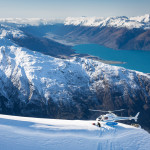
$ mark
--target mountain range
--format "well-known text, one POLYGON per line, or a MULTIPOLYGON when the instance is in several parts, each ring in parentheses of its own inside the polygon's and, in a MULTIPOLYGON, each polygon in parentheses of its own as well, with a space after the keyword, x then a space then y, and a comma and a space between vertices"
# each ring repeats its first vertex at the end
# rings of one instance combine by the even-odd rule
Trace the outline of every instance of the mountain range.
MULTIPOLYGON (((44 117, 70 119, 95 119, 100 114, 89 112, 88 108, 110 110, 118 109, 122 108, 126 110, 120 115, 134 115, 138 112, 140 112, 139 122, 143 128, 149 131, 150 129, 150 76, 141 72, 130 70, 120 67, 108 65, 103 63, 98 60, 89 59, 82 56, 77 57, 71 46, 64 45, 62 41, 58 42, 61 37, 67 42, 82 43, 85 39, 87 43, 91 37, 95 37, 96 34, 103 39, 109 44, 115 42, 115 37, 119 38, 120 42, 124 43, 130 36, 135 38, 136 33, 136 38, 143 33, 149 33, 149 29, 141 28, 143 27, 130 29, 123 27, 101 27, 78 25, 71 25, 63 23, 55 24, 34 24, 18 23, 15 21, 7 19, 3 21, 1 18, 0 33, 0 113, 28 116, 44 117), (124 41, 118 36, 122 36, 121 31, 127 35, 122 37, 124 41), (52 38, 48 38, 50 34, 56 35, 52 38), (110 35, 110 32, 115 35, 117 36, 110 35), (66 39, 71 39, 70 41, 66 39)), ((145 18, 143 22, 145 22, 149 19, 145 18)), ((143 50, 146 45, 143 45, 143 50)))
POLYGON ((45 37, 54 41, 67 45, 71 45, 93 43, 103 45, 107 47, 119 50, 150 50, 150 15, 148 14, 143 16, 131 17, 122 16, 116 17, 109 17, 105 18, 101 17, 83 17, 75 18, 69 17, 64 20, 46 19, 38 19, 34 18, 28 19, 18 19, 20 18, 13 19, 9 18, 5 19, 0 19, 0 23, 7 25, 15 26, 30 36, 34 36, 45 37))

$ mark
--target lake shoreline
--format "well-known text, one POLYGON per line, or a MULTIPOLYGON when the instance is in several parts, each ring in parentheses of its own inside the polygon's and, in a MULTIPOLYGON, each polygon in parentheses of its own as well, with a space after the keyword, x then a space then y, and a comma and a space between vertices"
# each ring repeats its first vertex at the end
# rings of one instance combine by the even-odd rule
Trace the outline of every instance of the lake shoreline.
POLYGON ((94 60, 107 64, 115 64, 113 65, 117 64, 115 65, 122 64, 126 64, 126 62, 116 61, 110 60, 106 60, 102 59, 97 56, 90 55, 88 54, 84 54, 76 53, 70 56, 75 57, 82 57, 94 60))
POLYGON ((96 44, 81 44, 73 47, 72 48, 78 56, 82 55, 83 57, 99 61, 104 63, 123 67, 127 69, 139 71, 145 73, 150 73, 150 66, 149 68, 150 60, 150 51, 128 50, 116 50, 96 44))

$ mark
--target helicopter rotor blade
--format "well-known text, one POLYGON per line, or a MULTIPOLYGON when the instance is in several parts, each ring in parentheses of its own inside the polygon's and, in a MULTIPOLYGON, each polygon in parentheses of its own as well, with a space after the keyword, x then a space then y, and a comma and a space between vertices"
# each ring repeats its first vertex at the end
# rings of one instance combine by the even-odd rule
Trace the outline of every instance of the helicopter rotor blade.
POLYGON ((121 109, 119 110, 115 110, 111 112, 119 111, 122 111, 126 109, 121 109))
POLYGON ((88 110, 93 111, 105 112, 110 112, 108 111, 98 110, 90 109, 88 110))
POLYGON ((95 111, 98 112, 96 111, 101 112, 106 112, 111 113, 117 111, 122 111, 126 109, 115 110, 113 111, 108 111, 98 110, 88 109, 91 111, 95 111))
POLYGON ((94 111, 103 112, 107 112, 109 111, 97 110, 89 109, 90 111, 94 111))

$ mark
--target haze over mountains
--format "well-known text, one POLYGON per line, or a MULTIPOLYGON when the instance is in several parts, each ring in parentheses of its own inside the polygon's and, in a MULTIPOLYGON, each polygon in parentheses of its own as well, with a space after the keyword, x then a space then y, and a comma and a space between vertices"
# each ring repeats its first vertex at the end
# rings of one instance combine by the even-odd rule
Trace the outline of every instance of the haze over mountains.
POLYGON ((148 14, 143 16, 131 17, 130 18, 123 16, 117 17, 99 18, 93 17, 67 18, 63 21, 64 20, 46 19, 39 19, 35 18, 31 19, 18 19, 20 18, 12 19, 0 19, 1 24, 6 25, 15 26, 27 34, 31 36, 45 37, 49 39, 63 44, 72 45, 80 44, 93 43, 103 45, 110 48, 122 50, 150 50, 150 15, 148 14))
POLYGON ((0 22, 3 23, 12 23, 20 25, 49 25, 58 23, 62 23, 66 25, 70 25, 91 26, 97 26, 102 27, 106 26, 111 27, 120 27, 118 28, 125 27, 130 29, 133 28, 140 28, 149 29, 150 27, 150 14, 145 14, 144 16, 130 17, 123 16, 107 17, 108 18, 102 17, 75 17, 69 17, 63 20, 64 19, 50 19, 32 18, 24 18, 26 19, 20 18, 0 18, 0 22))

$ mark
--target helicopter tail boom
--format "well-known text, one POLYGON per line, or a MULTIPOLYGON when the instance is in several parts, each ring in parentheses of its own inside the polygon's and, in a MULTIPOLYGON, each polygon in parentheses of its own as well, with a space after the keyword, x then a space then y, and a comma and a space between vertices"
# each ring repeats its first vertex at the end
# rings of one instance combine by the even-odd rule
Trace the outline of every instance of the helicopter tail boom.
POLYGON ((139 111, 135 116, 135 117, 130 116, 132 117, 118 117, 118 116, 114 119, 115 121, 124 120, 132 120, 132 119, 136 121, 134 122, 137 122, 139 114, 141 113, 139 111))
POLYGON ((133 119, 137 122, 138 117, 140 113, 139 111, 133 119))

